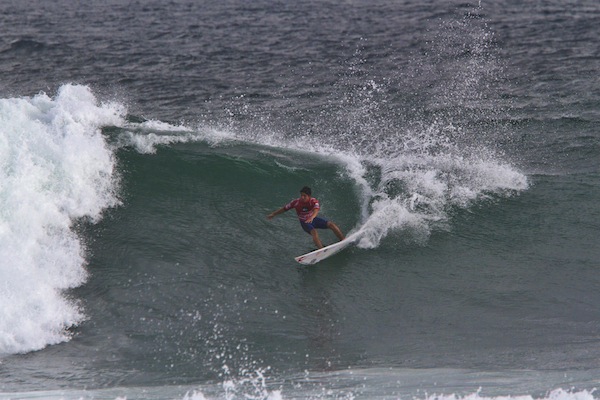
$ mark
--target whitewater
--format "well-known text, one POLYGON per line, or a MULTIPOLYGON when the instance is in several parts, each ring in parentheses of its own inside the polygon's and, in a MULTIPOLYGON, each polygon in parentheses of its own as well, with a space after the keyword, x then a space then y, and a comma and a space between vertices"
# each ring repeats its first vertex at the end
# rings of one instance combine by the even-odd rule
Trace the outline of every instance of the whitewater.
POLYGON ((118 177, 115 158, 100 131, 102 126, 117 124, 122 121, 123 108, 114 104, 100 105, 88 88, 68 85, 62 88, 54 99, 42 93, 32 98, 14 98, 0 100, 0 116, 3 126, 0 139, 2 151, 0 158, 1 172, 0 185, 2 216, 0 223, 0 257, 3 261, 1 270, 3 286, 0 296, 2 315, 0 319, 0 353, 22 353, 41 349, 48 345, 61 342, 69 338, 68 328, 83 321, 85 317, 76 300, 67 298, 65 290, 84 284, 87 276, 85 246, 76 231, 76 223, 83 220, 98 221, 105 208, 118 205, 118 177))

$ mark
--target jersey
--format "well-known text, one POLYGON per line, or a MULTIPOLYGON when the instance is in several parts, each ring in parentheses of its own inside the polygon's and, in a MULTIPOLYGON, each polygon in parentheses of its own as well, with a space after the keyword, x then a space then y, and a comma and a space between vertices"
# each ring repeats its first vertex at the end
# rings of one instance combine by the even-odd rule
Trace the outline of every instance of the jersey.
POLYGON ((299 219, 301 222, 305 222, 308 218, 312 216, 314 209, 320 209, 319 201, 315 198, 311 198, 308 203, 303 203, 300 198, 297 199, 293 200, 289 203, 284 206, 285 212, 293 208, 295 209, 299 219))

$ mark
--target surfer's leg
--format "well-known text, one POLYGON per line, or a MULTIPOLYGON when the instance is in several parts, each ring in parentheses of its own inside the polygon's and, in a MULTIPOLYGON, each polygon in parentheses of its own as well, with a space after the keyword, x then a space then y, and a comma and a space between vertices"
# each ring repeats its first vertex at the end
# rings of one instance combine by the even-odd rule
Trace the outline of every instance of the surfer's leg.
POLYGON ((319 249, 324 247, 320 239, 318 234, 317 229, 312 229, 310 232, 311 235, 315 244, 319 249))
POLYGON ((312 236, 313 240, 318 249, 324 247, 319 237, 317 230, 313 224, 303 223, 305 222, 300 221, 300 223, 304 231, 312 236))
POLYGON ((336 224, 328 220, 327 227, 332 230, 339 240, 341 241, 345 239, 345 237, 339 228, 336 224))

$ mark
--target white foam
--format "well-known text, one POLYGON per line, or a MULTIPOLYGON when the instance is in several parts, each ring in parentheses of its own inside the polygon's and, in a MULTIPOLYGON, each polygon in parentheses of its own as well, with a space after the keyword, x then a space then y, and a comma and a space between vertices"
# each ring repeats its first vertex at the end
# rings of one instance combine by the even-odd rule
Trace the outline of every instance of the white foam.
POLYGON ((447 395, 430 395, 426 397, 426 400, 539 400, 594 400, 593 391, 584 390, 580 391, 569 391, 562 389, 556 389, 551 391, 544 397, 536 397, 529 395, 517 395, 495 396, 486 396, 482 395, 478 392, 466 395, 449 394, 447 395))
POLYGON ((527 177, 515 168, 503 162, 474 156, 461 156, 450 153, 426 154, 403 153, 391 158, 365 158, 365 162, 378 171, 378 176, 367 181, 365 174, 352 167, 348 168, 356 182, 365 187, 362 207, 368 211, 362 221, 362 237, 358 247, 371 248, 378 246, 379 242, 392 231, 409 230, 413 238, 419 240, 427 238, 432 228, 445 226, 449 218, 449 212, 454 208, 467 208, 475 202, 494 196, 509 196, 528 187, 527 177))
POLYGON ((119 146, 131 146, 140 153, 145 154, 154 154, 159 146, 169 145, 178 143, 199 142, 205 142, 215 146, 225 142, 236 140, 236 136, 229 132, 208 127, 196 131, 183 125, 174 126, 160 121, 148 121, 140 124, 128 124, 127 129, 119 138, 119 146))
POLYGON ((63 85, 54 99, 43 93, 31 97, 0 99, 0 305, 0 354, 32 351, 66 340, 69 336, 65 329, 82 321, 85 317, 78 304, 64 295, 64 290, 80 285, 86 280, 84 249, 80 239, 72 230, 72 223, 79 218, 99 219, 103 210, 117 204, 115 160, 100 131, 101 125, 122 125, 125 108, 116 103, 100 104, 87 86, 63 85))

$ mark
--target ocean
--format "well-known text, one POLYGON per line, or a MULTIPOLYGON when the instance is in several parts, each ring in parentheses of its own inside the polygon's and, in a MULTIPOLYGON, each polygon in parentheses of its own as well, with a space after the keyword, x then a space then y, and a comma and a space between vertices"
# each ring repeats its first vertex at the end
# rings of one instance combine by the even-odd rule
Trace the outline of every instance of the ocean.
MULTIPOLYGON (((28 1, 4 0, 0 5, 0 290, 0 399, 227 399, 586 400, 597 398, 600 379, 600 182, 600 4, 596 0, 525 2, 512 1, 304 0, 296 1, 186 0, 28 1), (359 238, 354 246, 314 266, 300 266, 293 258, 314 248, 292 211, 268 220, 266 216, 296 197, 305 184, 311 187, 325 217, 359 238)), ((331 231, 320 231, 326 245, 337 240, 331 231)))

